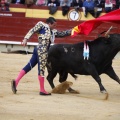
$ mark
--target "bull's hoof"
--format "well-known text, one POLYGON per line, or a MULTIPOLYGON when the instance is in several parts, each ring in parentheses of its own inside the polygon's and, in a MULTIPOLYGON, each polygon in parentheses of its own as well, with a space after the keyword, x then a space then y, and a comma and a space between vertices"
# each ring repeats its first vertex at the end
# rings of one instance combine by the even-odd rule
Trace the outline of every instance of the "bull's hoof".
POLYGON ((104 91, 101 91, 102 94, 103 92, 105 96, 104 100, 108 100, 109 96, 108 92, 106 90, 102 90, 104 91))
POLYGON ((70 92, 69 90, 70 93, 79 94, 81 93, 77 90, 73 90, 73 88, 70 92))
POLYGON ((68 89, 68 90, 70 93, 79 94, 80 94, 80 92, 71 88, 70 86, 68 89))
POLYGON ((105 90, 103 90, 99 92, 106 94, 107 94, 107 91, 105 90))

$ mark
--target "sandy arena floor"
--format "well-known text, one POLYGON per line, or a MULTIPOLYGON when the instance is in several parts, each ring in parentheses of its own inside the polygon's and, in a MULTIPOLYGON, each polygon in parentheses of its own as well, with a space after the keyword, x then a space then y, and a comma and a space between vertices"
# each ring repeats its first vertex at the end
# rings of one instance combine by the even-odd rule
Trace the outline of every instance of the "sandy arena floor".
MULTIPOLYGON (((11 80, 16 78, 17 74, 28 61, 31 56, 32 55, 10 54, 0 53, 0 120, 120 120, 120 85, 106 75, 101 75, 103 85, 107 90, 109 94, 109 96, 108 100, 104 100, 105 98, 105 94, 100 93, 98 85, 93 79, 91 76, 81 76, 79 75, 78 79, 75 81, 69 74, 68 81, 74 82, 73 83, 73 88, 80 91, 80 94, 71 94, 67 92, 65 93, 67 94, 52 94, 52 96, 40 96, 39 93, 39 86, 37 76, 37 66, 31 71, 21 80, 19 85, 17 89, 18 89, 18 91, 16 95, 12 93, 11 88, 11 80)), ((113 66, 115 70, 119 77, 120 77, 120 59, 114 59, 113 64, 113 66)), ((46 90, 50 92, 51 88, 46 79, 45 86, 46 90)), ((58 80, 58 76, 57 75, 54 81, 55 85, 59 84, 58 80)), ((47 75, 47 70, 46 72, 46 77, 47 75)))

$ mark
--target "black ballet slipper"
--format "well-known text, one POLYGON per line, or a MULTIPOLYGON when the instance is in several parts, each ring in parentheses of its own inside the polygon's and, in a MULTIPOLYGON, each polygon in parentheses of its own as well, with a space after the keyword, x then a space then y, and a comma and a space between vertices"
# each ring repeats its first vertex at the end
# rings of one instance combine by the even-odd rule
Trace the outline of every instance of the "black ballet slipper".
POLYGON ((51 95, 51 93, 45 94, 47 93, 41 92, 39 94, 44 96, 51 95))
POLYGON ((13 79, 11 82, 11 87, 14 94, 16 94, 17 90, 16 88, 15 81, 13 79))

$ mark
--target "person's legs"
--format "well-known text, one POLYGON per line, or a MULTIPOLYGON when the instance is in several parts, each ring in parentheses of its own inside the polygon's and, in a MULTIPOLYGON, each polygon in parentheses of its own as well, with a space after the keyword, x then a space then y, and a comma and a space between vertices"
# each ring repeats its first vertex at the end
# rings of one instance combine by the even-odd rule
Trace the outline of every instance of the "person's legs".
POLYGON ((111 7, 105 7, 105 11, 106 13, 111 12, 111 7))
POLYGON ((88 13, 88 9, 86 8, 85 7, 85 12, 84 16, 87 17, 88 13))
POLYGON ((38 79, 40 84, 40 93, 38 94, 43 95, 52 95, 50 93, 46 92, 45 88, 44 87, 44 76, 42 76, 38 75, 38 79))
MULTIPOLYGON (((44 88, 44 71, 45 71, 46 62, 47 62, 47 55, 48 53, 47 52, 42 53, 40 52, 41 50, 39 50, 40 48, 38 48, 38 53, 39 55, 38 55, 38 80, 39 80, 39 84, 40 84, 40 93, 39 93, 40 95, 51 95, 51 93, 46 92, 45 88, 44 88)), ((42 47, 41 47, 42 48, 42 47)))
POLYGON ((96 18, 99 17, 102 12, 103 11, 97 11, 96 16, 96 18))
POLYGON ((16 88, 18 84, 21 79, 26 73, 23 69, 19 72, 19 73, 16 79, 15 78, 15 82, 16 88))
POLYGON ((94 18, 95 16, 94 8, 93 10, 89 10, 89 12, 94 18))
POLYGON ((29 62, 19 73, 16 79, 11 82, 13 94, 14 93, 15 95, 17 91, 16 87, 17 89, 18 84, 23 76, 33 68, 37 63, 37 52, 35 51, 37 51, 35 47, 33 53, 33 54, 29 62))

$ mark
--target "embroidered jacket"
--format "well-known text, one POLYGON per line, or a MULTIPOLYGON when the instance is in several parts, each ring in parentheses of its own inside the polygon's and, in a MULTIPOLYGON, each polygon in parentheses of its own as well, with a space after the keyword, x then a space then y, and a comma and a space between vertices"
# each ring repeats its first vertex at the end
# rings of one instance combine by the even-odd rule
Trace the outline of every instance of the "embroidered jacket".
POLYGON ((38 35, 38 40, 39 44, 37 46, 38 57, 40 65, 39 68, 40 68, 39 75, 44 76, 44 73, 47 60, 48 52, 47 52, 51 42, 53 43, 56 36, 57 37, 62 37, 70 35, 71 31, 72 30, 70 30, 59 32, 56 30, 55 29, 51 31, 49 26, 46 24, 40 21, 41 22, 39 22, 31 29, 29 31, 24 38, 28 39, 35 33, 39 34, 38 35))
POLYGON ((71 32, 71 30, 61 31, 62 32, 55 30, 57 29, 55 29, 51 31, 49 27, 46 23, 39 21, 41 22, 39 22, 31 29, 29 31, 24 38, 28 39, 35 33, 39 34, 38 35, 38 39, 40 43, 41 39, 50 40, 51 40, 52 43, 54 41, 50 39, 52 38, 50 37, 55 37, 53 36, 58 37, 62 37, 69 36, 71 32))

